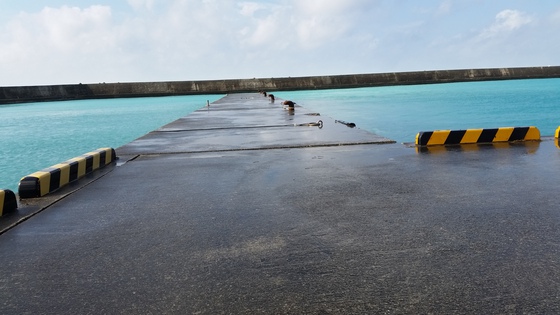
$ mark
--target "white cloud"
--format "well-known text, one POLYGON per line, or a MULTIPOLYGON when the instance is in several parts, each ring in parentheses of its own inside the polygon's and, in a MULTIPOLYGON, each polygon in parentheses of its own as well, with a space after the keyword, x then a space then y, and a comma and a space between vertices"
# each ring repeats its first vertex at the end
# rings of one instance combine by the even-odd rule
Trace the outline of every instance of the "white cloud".
POLYGON ((104 6, 92 6, 83 10, 75 7, 63 7, 59 9, 46 8, 41 12, 40 17, 42 24, 46 33, 46 38, 51 44, 60 49, 68 51, 77 50, 97 50, 107 45, 108 41, 112 40, 111 27, 111 8, 104 6))
POLYGON ((528 16, 524 13, 516 10, 504 10, 496 15, 496 23, 492 26, 498 30, 514 30, 519 28, 522 26, 531 22, 532 18, 528 16))
MULTIPOLYGON (((369 2, 364 0, 303 1, 289 0, 259 2, 255 1, 177 0, 160 3, 150 0, 127 0, 130 10, 113 13, 112 7, 95 5, 83 8, 64 6, 57 8, 47 7, 36 13, 24 13, 14 17, 5 32, 0 32, 0 39, 3 44, 0 50, 0 72, 22 77, 20 69, 37 69, 43 74, 35 76, 34 80, 49 82, 97 82, 153 80, 206 79, 221 77, 230 77, 268 75, 296 75, 295 71, 302 71, 307 67, 321 69, 320 64, 308 63, 303 67, 281 66, 297 64, 304 54, 320 53, 326 56, 339 54, 336 50, 325 54, 326 50, 335 46, 338 40, 371 37, 371 35, 350 34, 350 30, 357 27, 363 5, 370 6, 369 2), (72 71, 77 67, 82 71, 72 71)), ((5 84, 0 77, 0 85, 5 84)))
POLYGON ((444 15, 450 13, 452 8, 452 1, 450 0, 446 0, 442 1, 437 9, 436 14, 437 15, 444 15))
POLYGON ((136 10, 150 10, 153 8, 155 0, 127 0, 128 4, 136 10))
POLYGON ((558 9, 551 14, 550 18, 553 23, 560 23, 560 8, 558 9))
POLYGON ((243 2, 238 5, 240 7, 240 11, 241 15, 249 17, 251 17, 258 11, 266 8, 266 6, 260 3, 252 2, 243 2))
POLYGON ((363 6, 368 1, 360 0, 308 0, 304 1, 293 1, 298 11, 302 13, 302 15, 307 16, 311 15, 328 16, 338 14, 343 14, 348 12, 359 8, 363 6))
POLYGON ((247 18, 247 23, 239 31, 243 43, 267 49, 273 41, 276 48, 287 49, 303 49, 308 51, 322 47, 327 47, 357 25, 356 15, 365 1, 361 0, 336 0, 326 1, 311 0, 307 1, 286 1, 283 5, 273 4, 266 4, 251 2, 244 2, 240 4, 240 14, 247 18))
MULTIPOLYGON (((0 84, 31 84, 217 79, 225 78, 268 77, 409 70, 476 66, 485 61, 484 66, 493 66, 492 61, 506 62, 489 56, 503 56, 507 48, 510 63, 499 66, 520 65, 518 60, 528 60, 535 49, 531 51, 525 46, 540 47, 540 54, 546 53, 546 64, 553 64, 560 52, 549 40, 560 28, 558 4, 548 10, 544 19, 545 9, 531 9, 528 4, 516 10, 501 10, 508 0, 489 3, 482 0, 435 0, 427 2, 360 0, 246 0, 237 1, 209 0, 128 0, 108 6, 98 5, 47 7, 11 15, 0 24, 0 84), (486 28, 478 25, 488 11, 499 12, 486 28)), ((83 0, 79 3, 92 4, 94 0, 83 0)))
POLYGON ((308 0, 304 1, 296 1, 294 13, 296 27, 296 31, 301 46, 306 49, 311 49, 330 44, 356 26, 357 18, 363 8, 365 2, 360 0, 333 0, 329 1, 313 0, 308 0))
POLYGON ((284 7, 272 4, 264 4, 252 2, 244 2, 239 5, 239 12, 242 18, 237 34, 241 47, 245 46, 249 49, 268 49, 272 46, 271 43, 276 43, 276 48, 281 47, 286 47, 290 45, 290 34, 292 34, 289 8, 284 7))
POLYGON ((520 28, 523 26, 532 22, 533 18, 526 14, 526 13, 515 10, 511 10, 507 9, 500 12, 496 15, 494 23, 490 27, 486 29, 479 35, 479 39, 488 39, 496 37, 510 32, 520 28))
MULTIPOLYGON (((85 9, 64 6, 60 8, 45 7, 41 12, 35 14, 21 13, 7 26, 4 41, 13 46, 25 46, 32 53, 43 53, 49 50, 53 50, 59 53, 93 50, 98 51, 109 44, 114 40, 111 30, 111 8, 104 6, 92 6, 85 9)), ((5 49, 1 52, 8 58, 11 53, 13 57, 17 57, 18 51, 10 51, 5 49)))
MULTIPOLYGON (((290 28, 290 19, 278 13, 273 13, 254 21, 252 27, 248 27, 253 30, 249 32, 242 39, 242 43, 247 43, 255 48, 257 47, 265 49, 273 45, 277 48, 285 48, 291 44, 290 36, 285 36, 293 32, 290 28)), ((247 31, 247 28, 243 29, 247 31)))
POLYGON ((4 25, 0 32, 0 73, 4 73, 0 80, 0 85, 21 78, 31 79, 29 84, 46 84, 50 82, 64 83, 73 82, 80 82, 82 78, 102 70, 98 65, 112 59, 107 55, 113 55, 118 37, 112 21, 111 7, 94 5, 83 9, 76 7, 63 6, 59 8, 46 7, 35 13, 27 13, 23 12, 14 17, 10 22, 4 25))

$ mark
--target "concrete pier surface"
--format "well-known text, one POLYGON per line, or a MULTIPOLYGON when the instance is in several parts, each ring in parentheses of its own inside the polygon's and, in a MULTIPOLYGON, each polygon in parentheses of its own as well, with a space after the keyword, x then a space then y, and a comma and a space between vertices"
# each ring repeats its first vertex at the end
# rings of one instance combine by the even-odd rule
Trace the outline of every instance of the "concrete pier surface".
POLYGON ((0 238, 0 314, 556 314, 560 312, 560 207, 557 203, 560 154, 554 139, 526 143, 440 147, 422 151, 337 122, 298 106, 292 113, 257 93, 230 95, 116 150, 120 160, 84 184, 71 185, 46 198, 22 201, 19 215, 28 215, 17 225, 17 218, 6 218, 0 238), (303 125, 323 120, 322 128, 303 125))

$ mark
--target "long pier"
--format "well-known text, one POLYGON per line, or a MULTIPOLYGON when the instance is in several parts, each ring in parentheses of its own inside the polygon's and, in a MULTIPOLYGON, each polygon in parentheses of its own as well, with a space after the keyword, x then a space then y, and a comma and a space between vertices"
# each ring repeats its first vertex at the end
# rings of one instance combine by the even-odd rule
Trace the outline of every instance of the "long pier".
POLYGON ((534 142, 418 148, 400 144, 298 106, 292 111, 284 110, 279 99, 274 104, 258 93, 231 94, 115 150, 120 160, 86 179, 58 190, 47 198, 21 199, 19 211, 0 222, 0 314, 488 314, 559 313, 558 281, 560 274, 560 221, 557 202, 560 154, 555 139, 534 142))

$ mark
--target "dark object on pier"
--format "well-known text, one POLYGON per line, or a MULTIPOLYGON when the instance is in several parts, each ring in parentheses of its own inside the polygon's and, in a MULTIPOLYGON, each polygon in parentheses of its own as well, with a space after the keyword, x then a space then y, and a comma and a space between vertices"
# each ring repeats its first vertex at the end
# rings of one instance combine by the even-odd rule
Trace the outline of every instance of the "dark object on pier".
POLYGON ((347 122, 340 120, 335 120, 335 123, 340 123, 345 125, 351 128, 357 127, 356 126, 356 124, 355 123, 347 122))

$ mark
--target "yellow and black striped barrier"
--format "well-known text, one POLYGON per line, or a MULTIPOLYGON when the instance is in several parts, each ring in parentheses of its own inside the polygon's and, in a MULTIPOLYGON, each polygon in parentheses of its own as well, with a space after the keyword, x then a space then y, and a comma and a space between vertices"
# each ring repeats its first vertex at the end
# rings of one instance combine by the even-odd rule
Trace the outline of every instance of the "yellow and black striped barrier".
POLYGON ((4 216, 3 215, 14 211, 17 210, 17 202, 15 194, 10 190, 4 190, 0 189, 0 216, 4 216))
POLYGON ((58 189, 92 172, 97 169, 107 165, 116 160, 116 154, 114 148, 101 148, 77 157, 26 176, 21 179, 19 184, 18 191, 20 198, 28 198, 41 197, 58 189))
POLYGON ((509 127, 485 129, 450 130, 441 130, 422 132, 418 133, 416 137, 416 145, 421 146, 441 145, 464 144, 487 143, 522 141, 540 141, 540 131, 534 126, 528 127, 509 127))

